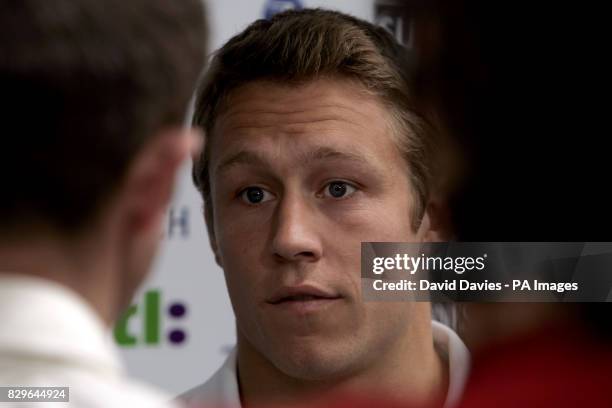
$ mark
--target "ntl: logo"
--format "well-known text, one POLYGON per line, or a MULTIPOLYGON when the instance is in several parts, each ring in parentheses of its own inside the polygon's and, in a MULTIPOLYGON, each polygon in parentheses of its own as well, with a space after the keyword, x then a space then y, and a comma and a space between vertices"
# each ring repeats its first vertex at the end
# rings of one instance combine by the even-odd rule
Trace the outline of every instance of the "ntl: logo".
MULTIPOLYGON (((160 290, 150 290, 145 293, 143 302, 139 305, 137 304, 131 305, 117 322, 115 326, 114 333, 115 340, 121 347, 129 347, 137 345, 139 341, 138 335, 134 334, 130 332, 130 321, 136 316, 140 316, 142 323, 142 329, 140 341, 147 345, 159 345, 161 332, 161 294, 160 290)), ((184 303, 180 302, 174 302, 167 307, 167 313, 171 319, 181 319, 186 315, 187 309, 184 303)), ((183 343, 186 339, 186 332, 179 329, 168 331, 167 337, 169 342, 176 345, 183 343)))

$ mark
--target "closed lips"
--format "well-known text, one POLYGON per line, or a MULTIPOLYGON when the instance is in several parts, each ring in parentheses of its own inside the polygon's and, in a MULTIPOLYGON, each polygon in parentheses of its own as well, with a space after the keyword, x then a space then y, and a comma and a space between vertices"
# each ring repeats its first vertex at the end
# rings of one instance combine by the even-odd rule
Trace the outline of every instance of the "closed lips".
POLYGON ((330 299, 337 299, 342 297, 334 293, 315 288, 285 288, 273 296, 268 301, 269 304, 277 304, 285 302, 298 301, 309 301, 330 299))

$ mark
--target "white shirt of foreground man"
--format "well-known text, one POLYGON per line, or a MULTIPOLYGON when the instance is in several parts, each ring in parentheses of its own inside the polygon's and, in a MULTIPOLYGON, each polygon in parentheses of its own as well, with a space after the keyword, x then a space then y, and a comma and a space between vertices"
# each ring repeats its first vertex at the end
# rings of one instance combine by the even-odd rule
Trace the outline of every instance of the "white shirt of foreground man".
MULTIPOLYGON (((103 323, 89 306, 78 295, 53 282, 36 278, 0 275, 0 321, 2 325, 0 332, 0 386, 40 387, 45 386, 69 387, 69 403, 53 402, 48 405, 56 408, 65 407, 76 408, 117 407, 178 408, 178 405, 168 402, 169 397, 146 386, 128 379, 108 332, 103 323)), ((20 402, 10 403, 0 403, 1 407, 20 407, 31 406, 20 402)), ((44 403, 35 403, 36 407, 48 406, 44 403)))
MULTIPOLYGON (((449 376, 448 389, 444 404, 445 408, 453 407, 459 402, 469 373, 470 357, 468 349, 463 342, 453 330, 447 326, 436 321, 432 321, 432 332, 436 349, 447 363, 449 376)), ((181 396, 181 399, 191 407, 206 406, 208 405, 227 408, 241 407, 237 375, 237 368, 236 349, 234 349, 223 364, 207 382, 190 390, 181 396)))

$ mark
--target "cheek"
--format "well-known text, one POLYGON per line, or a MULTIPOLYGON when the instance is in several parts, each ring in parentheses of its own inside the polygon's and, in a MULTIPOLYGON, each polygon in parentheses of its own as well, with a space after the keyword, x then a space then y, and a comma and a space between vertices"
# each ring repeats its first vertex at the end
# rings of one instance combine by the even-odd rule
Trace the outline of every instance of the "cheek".
POLYGON ((234 312, 240 324, 245 327, 251 327, 257 320, 256 313, 259 304, 263 298, 262 290, 265 286, 265 275, 257 263, 252 260, 256 257, 249 253, 252 249, 245 246, 237 251, 226 249, 222 256, 224 260, 224 265, 223 269, 228 291, 234 312))
POLYGON ((266 253, 266 247, 268 228, 262 220, 263 217, 254 217, 246 213, 236 214, 228 210, 222 210, 215 214, 215 237, 230 293, 233 298, 252 298, 255 294, 255 288, 263 287, 265 272, 262 268, 262 260, 266 253))
MULTIPOLYGON (((328 214, 328 220, 333 220, 326 229, 324 244, 326 260, 332 270, 342 271, 344 281, 349 286, 353 297, 357 299, 361 299, 361 242, 394 242, 413 241, 417 238, 412 229, 411 224, 409 200, 393 199, 386 200, 370 200, 366 203, 360 203, 359 207, 354 207, 340 211, 336 214, 328 214)), ((364 316, 369 312, 365 308, 359 312, 364 316)))
POLYGON ((235 228, 221 231, 217 238, 221 258, 223 262, 223 267, 230 290, 242 288, 247 288, 252 285, 257 285, 259 280, 263 278, 258 266, 260 262, 263 251, 262 245, 264 245, 265 240, 257 233, 249 233, 250 229, 235 228))
POLYGON ((343 240, 363 242, 386 241, 411 241, 414 237, 411 225, 411 208, 408 200, 400 197, 390 197, 379 199, 369 199, 349 208, 335 209, 330 219, 335 220, 336 227, 333 233, 337 234, 336 240, 343 240))
POLYGON ((218 210, 215 213, 215 233, 218 246, 222 253, 228 256, 245 256, 257 249, 266 242, 270 223, 268 211, 263 210, 260 208, 250 208, 234 204, 223 207, 217 206, 218 210))

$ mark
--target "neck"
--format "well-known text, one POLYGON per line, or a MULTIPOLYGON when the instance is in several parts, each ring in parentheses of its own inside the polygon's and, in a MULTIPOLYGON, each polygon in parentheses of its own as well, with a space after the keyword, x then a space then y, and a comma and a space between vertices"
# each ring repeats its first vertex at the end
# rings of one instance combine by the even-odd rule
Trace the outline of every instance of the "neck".
POLYGON ((257 405, 273 403, 285 405, 307 405, 311 403, 324 403, 328 400, 338 402, 338 398, 359 399, 406 402, 410 402, 411 406, 442 406, 448 386, 448 367, 435 350, 431 330, 431 322, 427 320, 427 326, 416 337, 407 335, 400 339, 391 347, 380 351, 369 365, 361 370, 315 381, 292 377, 282 372, 261 354, 238 332, 238 376, 242 402, 244 406, 257 405))
POLYGON ((100 241, 89 240, 85 239, 70 241, 52 236, 43 237, 42 233, 34 238, 6 241, 0 242, 0 272, 46 279, 62 285, 77 293, 88 302, 107 325, 111 324, 117 312, 115 308, 117 292, 116 288, 117 284, 116 277, 111 267, 113 257, 109 250, 100 245, 100 241))

